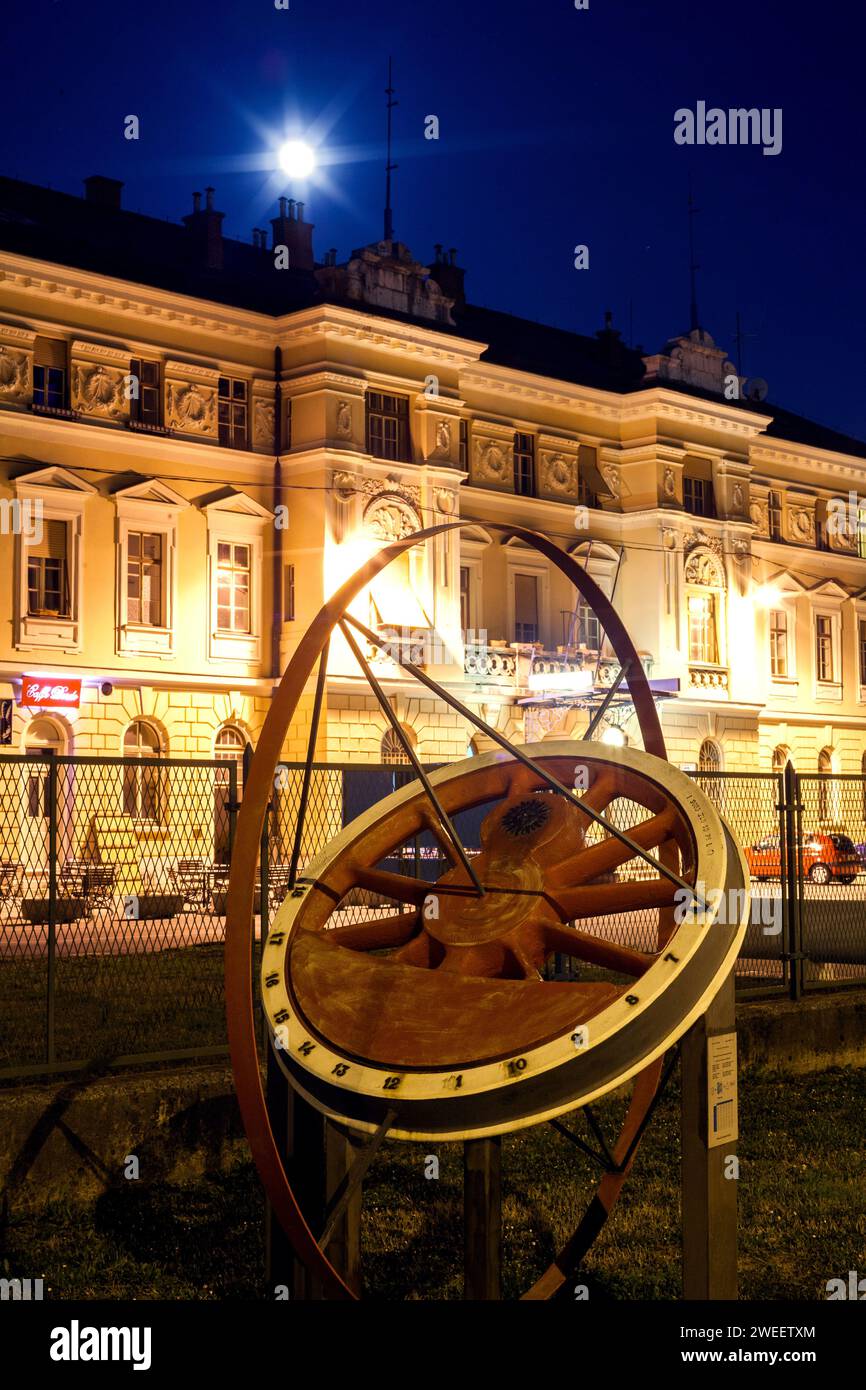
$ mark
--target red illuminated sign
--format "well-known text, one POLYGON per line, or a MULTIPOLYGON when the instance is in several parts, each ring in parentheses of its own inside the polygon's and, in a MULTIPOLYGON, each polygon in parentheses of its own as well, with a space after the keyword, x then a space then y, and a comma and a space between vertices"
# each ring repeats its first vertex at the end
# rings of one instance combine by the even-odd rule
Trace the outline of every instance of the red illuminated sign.
POLYGON ((61 679, 53 677, 38 677, 24 675, 22 679, 21 697, 19 703, 24 706, 52 709, 71 708, 79 708, 82 683, 81 679, 61 679))

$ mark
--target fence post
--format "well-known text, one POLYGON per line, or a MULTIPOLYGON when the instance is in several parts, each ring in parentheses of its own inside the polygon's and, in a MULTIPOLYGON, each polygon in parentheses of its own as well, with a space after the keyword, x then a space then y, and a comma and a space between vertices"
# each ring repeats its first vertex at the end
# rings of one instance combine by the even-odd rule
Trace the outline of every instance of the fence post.
POLYGON ((47 1004, 46 1027, 46 1062, 52 1065, 55 1061, 56 926, 57 906, 57 847, 58 843, 57 806, 57 763, 55 750, 45 750, 48 760, 48 771, 46 794, 49 829, 48 929, 47 950, 47 1004))
MULTIPOLYGON (((228 767, 229 777, 229 783, 227 809, 228 814, 227 849, 228 864, 231 865, 235 837, 238 806, 237 794, 238 790, 237 765, 233 759, 223 765, 228 767)), ((246 769, 248 744, 244 750, 244 771, 246 769)))
POLYGON ((784 830, 785 843, 787 914, 785 947, 789 966, 789 986, 790 998, 794 1001, 800 1000, 803 990, 802 929, 800 863, 801 808, 799 780, 791 760, 786 763, 783 776, 784 830))

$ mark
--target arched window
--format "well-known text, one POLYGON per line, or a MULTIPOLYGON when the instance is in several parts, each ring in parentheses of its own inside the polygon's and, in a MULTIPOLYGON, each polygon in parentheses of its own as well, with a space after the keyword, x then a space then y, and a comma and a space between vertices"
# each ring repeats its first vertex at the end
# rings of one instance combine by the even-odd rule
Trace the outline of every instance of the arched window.
POLYGON ((820 822, 825 822, 829 820, 831 815, 832 785, 828 779, 833 770, 833 750, 825 747, 818 755, 818 771, 819 775, 818 788, 818 817, 820 822))
POLYGON ((721 752, 717 743, 710 739, 706 739, 702 742, 699 752, 699 772, 711 774, 720 771, 722 764, 721 752))
POLYGON ((700 784, 705 793, 716 806, 720 806, 722 798, 722 780, 714 775, 721 771, 722 763, 722 756, 720 746, 712 739, 705 739, 700 746, 698 764, 699 773, 702 774, 700 784))
POLYGON ((157 821, 161 819, 166 800, 163 770, 156 766, 148 766, 166 753, 158 730, 145 719, 137 719, 130 724, 124 735, 123 748, 123 758, 137 759, 137 763, 126 763, 123 768, 123 792, 122 797, 124 814, 140 820, 157 821))
POLYGON ((229 863, 233 825, 232 816, 232 793, 230 766, 235 767, 235 807, 240 803, 243 792, 244 752, 248 741, 241 730, 231 725, 226 725, 218 730, 214 743, 214 757, 219 766, 215 769, 214 782, 214 857, 217 864, 229 863))
MULTIPOLYGON (((383 735, 381 746, 381 758, 383 763, 389 765, 405 765, 411 763, 394 729, 389 727, 383 735)), ((415 749, 417 741, 413 730, 403 724, 402 729, 403 733, 411 747, 415 749)))
POLYGON ((231 725, 225 725, 217 732, 214 745, 214 752, 215 760, 222 763, 232 764, 236 767, 237 779, 237 795, 240 800, 243 786, 243 768, 244 752, 248 741, 240 729, 231 725))
POLYGON ((790 750, 786 745, 778 745, 773 750, 772 755, 771 766, 773 772, 783 774, 788 761, 791 759, 790 750))

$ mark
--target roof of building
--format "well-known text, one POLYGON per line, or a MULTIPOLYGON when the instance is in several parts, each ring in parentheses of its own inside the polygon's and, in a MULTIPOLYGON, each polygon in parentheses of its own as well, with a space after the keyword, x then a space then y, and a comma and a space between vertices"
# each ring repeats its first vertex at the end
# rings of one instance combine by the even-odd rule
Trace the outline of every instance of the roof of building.
MULTIPOLYGON (((324 288, 314 269, 276 269, 274 256, 266 247, 238 241, 221 234, 221 216, 209 207, 177 223, 120 208, 120 184, 108 179, 93 178, 86 198, 15 179, 0 177, 0 248, 31 257, 275 317, 318 303, 338 303, 359 309, 358 299, 348 300, 324 288), (215 228, 221 266, 209 268, 204 248, 208 225, 215 228)), ((426 322, 424 326, 489 344, 481 360, 532 374, 621 393, 645 386, 642 352, 627 347, 610 324, 591 337, 503 312, 458 301, 453 310, 455 326, 426 322)), ((766 435, 819 448, 866 458, 866 443, 765 401, 755 405, 743 400, 739 406, 774 416, 766 435)), ((666 380, 665 387, 714 400, 712 393, 666 380)), ((376 305, 376 315, 412 322, 411 316, 376 305)), ((436 280, 438 266, 431 262, 428 273, 436 280)))

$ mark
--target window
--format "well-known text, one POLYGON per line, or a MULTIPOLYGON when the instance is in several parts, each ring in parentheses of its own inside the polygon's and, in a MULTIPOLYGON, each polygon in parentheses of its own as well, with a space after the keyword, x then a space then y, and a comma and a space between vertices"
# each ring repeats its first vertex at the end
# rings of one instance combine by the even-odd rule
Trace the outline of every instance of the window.
POLYGON ((784 610, 772 609, 770 613, 770 651, 771 673, 774 678, 787 678, 789 674, 788 635, 788 615, 784 610))
POLYGON ((718 745, 714 740, 706 739, 700 745, 698 767, 700 772, 710 774, 719 772, 721 768, 721 753, 718 745))
POLYGON ((699 748, 698 771, 708 780, 702 780, 700 784, 704 792, 716 806, 720 806, 722 798, 722 780, 715 775, 720 773, 722 765, 721 751, 718 744, 712 739, 705 739, 699 748))
POLYGON ((295 564, 287 564, 284 569, 284 621, 289 622, 295 621, 295 564))
POLYGON ((219 380, 218 395, 218 428, 220 444, 232 448, 247 449, 247 381, 222 377, 219 380))
POLYGON ((161 534, 133 531, 129 531, 127 537, 127 621, 132 624, 161 627, 163 618, 163 538, 161 534))
MULTIPOLYGON (((218 731, 215 741, 214 750, 214 758, 218 763, 233 764, 236 770, 236 782, 237 800, 240 801, 243 789, 244 755, 247 744, 247 740, 242 732, 234 726, 225 726, 218 731)), ((228 781, 226 777, 226 786, 228 789, 228 781)))
POLYGON ((459 467, 464 470, 468 470, 469 450, 469 421, 462 418, 459 422, 459 446, 458 459, 459 467))
POLYGON ((123 765, 123 778, 122 795, 123 813, 138 820, 157 821, 161 819, 161 809, 165 801, 165 787, 162 781, 164 771, 158 766, 147 766, 160 757, 162 746, 158 731, 145 720, 136 720, 128 728, 124 736, 123 757, 138 759, 137 763, 123 765))
POLYGON ((831 783, 824 778, 829 778, 833 770, 832 749, 824 748, 818 755, 818 771, 820 779, 818 783, 818 817, 820 822, 825 822, 830 818, 831 810, 831 783))
POLYGON ((860 618, 858 624, 858 644, 859 666, 859 677, 861 686, 866 686, 866 619, 860 618))
POLYGON ((601 647, 601 632, 599 620, 589 603, 584 600, 579 600, 577 611, 577 644, 594 652, 599 652, 601 647))
POLYGON ((67 345, 64 340, 36 337, 34 345, 33 380, 33 405, 50 410, 64 410, 67 405, 67 345))
POLYGON ((130 420, 134 423, 150 426, 161 426, 160 391, 160 362, 140 359, 131 359, 130 373, 138 382, 138 397, 133 395, 130 400, 130 420))
POLYGON ((785 768, 790 758, 790 751, 785 745, 779 745, 773 749, 771 764, 773 773, 784 773, 785 768))
POLYGON ((769 538, 774 541, 779 541, 783 540, 782 517, 782 494, 778 491, 771 490, 768 495, 768 520, 769 538))
POLYGON ((538 580, 536 575, 517 572, 514 577, 515 631, 515 640, 519 643, 532 643, 539 641, 538 590, 538 580))
POLYGON ((816 615, 816 672, 818 681, 830 682, 834 681, 833 621, 830 615, 816 615))
POLYGON ((408 398, 374 391, 368 391, 366 398, 367 451, 375 457, 396 461, 409 461, 408 436, 408 398))
POLYGON ((715 597, 711 594, 691 594, 688 599, 689 635, 689 659, 693 662, 708 664, 718 664, 718 649, 716 620, 715 597))
POLYGON ((27 573, 28 615, 70 617, 67 550, 68 546, 68 528, 66 522, 59 520, 43 521, 41 539, 27 546, 27 573))
POLYGON ((214 747, 214 757, 219 766, 215 769, 214 786, 214 853, 215 863, 229 864, 233 824, 230 806, 232 789, 230 767, 235 767, 235 807, 240 803, 243 791, 244 753, 248 742, 241 730, 228 724, 217 732, 214 747))
POLYGON ((693 515, 707 517, 713 517, 715 513, 713 485, 711 480, 698 478, 685 474, 683 478, 684 510, 693 515))
POLYGON ((465 635, 470 626, 470 571, 468 566, 460 566, 460 622, 462 631, 465 635))
POLYGON ((222 632, 250 633, 250 545, 231 542, 217 542, 217 629, 222 632))
POLYGON ((534 470, 534 436, 523 433, 516 433, 514 437, 514 490, 518 495, 533 496, 535 492, 534 470))
MULTIPOLYGON (((382 763, 390 765, 409 764, 410 760, 397 734, 393 728, 388 728, 383 735, 381 746, 381 753, 382 763)), ((414 733, 411 729, 401 726, 407 741, 414 751, 416 740, 414 733)))
POLYGON ((858 507, 857 543, 858 547, 858 554, 860 558, 866 558, 866 509, 858 507))

